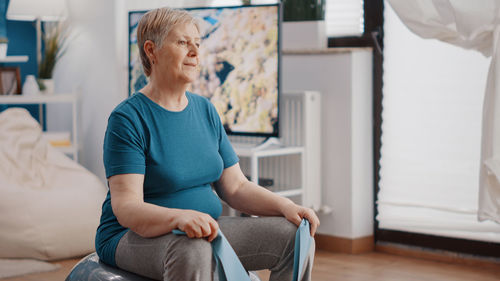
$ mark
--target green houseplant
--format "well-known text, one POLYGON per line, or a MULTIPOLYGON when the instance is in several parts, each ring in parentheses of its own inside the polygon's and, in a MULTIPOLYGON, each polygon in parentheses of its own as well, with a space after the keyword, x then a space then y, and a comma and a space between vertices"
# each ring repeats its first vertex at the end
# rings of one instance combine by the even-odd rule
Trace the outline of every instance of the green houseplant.
POLYGON ((64 22, 57 22, 55 23, 45 23, 44 28, 43 39, 44 49, 41 62, 38 69, 38 82, 41 92, 53 93, 53 83, 52 79, 55 66, 60 58, 64 55, 67 46, 68 30, 64 22))

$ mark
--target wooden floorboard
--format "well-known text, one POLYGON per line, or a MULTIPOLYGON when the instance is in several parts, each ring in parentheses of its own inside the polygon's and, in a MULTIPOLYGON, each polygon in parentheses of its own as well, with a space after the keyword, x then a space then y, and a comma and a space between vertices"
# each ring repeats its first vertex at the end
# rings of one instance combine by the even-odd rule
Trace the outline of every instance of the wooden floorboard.
MULTIPOLYGON (((347 254, 333 253, 319 250, 316 254, 312 277, 313 281, 422 281, 500 281, 500 266, 492 265, 466 265, 453 263, 433 261, 399 256, 391 254, 375 252, 363 254, 347 254)), ((0 279, 4 281, 63 281, 73 266, 80 259, 73 259, 56 262, 62 266, 59 270, 51 272, 35 274, 12 278, 0 279)), ((262 272, 263 281, 268 280, 269 273, 262 272)))
POLYGON ((470 266, 411 258, 388 254, 375 252, 355 255, 345 254, 335 254, 319 251, 317 255, 315 266, 313 270, 313 280, 318 281, 334 280, 353 281, 369 280, 376 281, 411 281, 415 280, 438 281, 465 281, 480 280, 485 281, 496 280, 500 280, 500 266, 496 267, 490 266, 470 266))

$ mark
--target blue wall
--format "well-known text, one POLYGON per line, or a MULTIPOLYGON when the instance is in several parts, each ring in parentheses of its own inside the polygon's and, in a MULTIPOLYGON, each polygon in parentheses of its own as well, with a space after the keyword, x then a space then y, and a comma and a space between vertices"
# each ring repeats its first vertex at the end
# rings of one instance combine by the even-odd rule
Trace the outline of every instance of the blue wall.
POLYGON ((7 35, 9 40, 8 49, 8 56, 27 55, 30 59, 24 63, 16 63, 4 64, 7 66, 19 66, 23 84, 26 75, 37 75, 36 48, 36 30, 34 26, 34 22, 20 21, 13 21, 7 20, 7 35))
MULTIPOLYGON (((14 21, 6 20, 6 13, 9 1, 10 0, 0 0, 0 36, 5 36, 9 39, 7 56, 27 55, 30 59, 24 63, 0 63, 0 67, 7 66, 20 67, 21 79, 21 85, 23 84, 26 76, 29 75, 33 75, 37 76, 36 47, 36 30, 34 22, 22 21, 14 21)), ((25 108, 29 110, 32 116, 38 120, 38 105, 22 105, 25 108)), ((0 105, 0 112, 12 106, 0 105)), ((45 113, 43 117, 45 121, 45 113)), ((16 105, 14 106, 21 106, 21 105, 16 105)))
POLYGON ((8 0, 0 0, 0 15, 2 15, 0 18, 0 37, 7 37, 6 28, 6 18, 4 17, 3 16, 7 10, 8 0))

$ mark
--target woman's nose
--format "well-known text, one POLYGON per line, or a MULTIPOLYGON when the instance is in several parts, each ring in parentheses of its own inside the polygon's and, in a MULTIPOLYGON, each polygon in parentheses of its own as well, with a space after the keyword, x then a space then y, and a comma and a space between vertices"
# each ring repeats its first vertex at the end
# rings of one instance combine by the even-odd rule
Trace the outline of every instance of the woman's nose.
POLYGON ((190 43, 190 48, 189 55, 192 56, 197 56, 199 51, 199 49, 197 45, 193 43, 191 45, 190 43))

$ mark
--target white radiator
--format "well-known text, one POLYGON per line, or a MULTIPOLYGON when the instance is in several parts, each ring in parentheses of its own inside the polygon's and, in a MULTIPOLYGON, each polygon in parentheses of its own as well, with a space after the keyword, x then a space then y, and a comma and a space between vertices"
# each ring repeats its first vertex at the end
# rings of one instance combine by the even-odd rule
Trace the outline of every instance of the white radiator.
MULTIPOLYGON (((303 191, 301 203, 305 206, 318 210, 321 206, 321 155, 320 151, 321 143, 321 97, 319 92, 313 91, 304 91, 306 92, 288 93, 283 93, 280 97, 280 142, 286 146, 304 146, 304 161, 300 161, 300 155, 292 155, 269 157, 259 159, 259 178, 266 179, 272 179, 274 184, 268 188, 273 191, 280 191, 293 190, 303 187, 303 191), (301 169, 304 169, 304 178, 302 178, 301 169)), ((240 143, 253 143, 258 144, 265 139, 261 137, 229 136, 231 142, 240 143)), ((249 170, 250 164, 250 159, 241 157, 240 164, 244 172, 249 170)))

